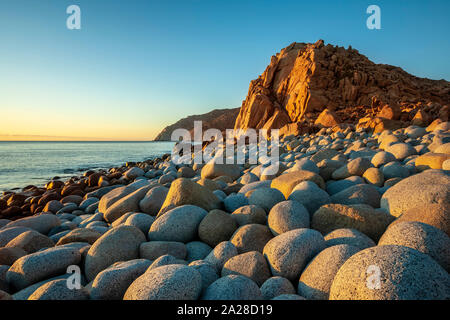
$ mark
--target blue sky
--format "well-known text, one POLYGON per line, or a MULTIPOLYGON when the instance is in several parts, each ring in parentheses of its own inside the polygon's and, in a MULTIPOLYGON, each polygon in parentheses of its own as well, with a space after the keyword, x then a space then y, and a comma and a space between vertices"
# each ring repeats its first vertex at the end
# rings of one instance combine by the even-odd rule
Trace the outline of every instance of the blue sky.
POLYGON ((320 39, 335 45, 355 48, 375 62, 396 65, 417 76, 450 80, 449 44, 448 35, 450 28, 450 1, 378 1, 350 0, 318 1, 210 0, 206 1, 82 0, 1 0, 0 5, 0 115, 0 136, 18 137, 22 136, 67 137, 90 139, 151 139, 165 126, 187 115, 203 113, 216 108, 239 107, 247 93, 249 82, 263 72, 272 55, 293 42, 314 42, 320 39), (73 3, 81 7, 81 30, 67 30, 66 25, 66 8, 73 3), (367 30, 366 25, 366 7, 376 3, 381 9, 381 30, 367 30))

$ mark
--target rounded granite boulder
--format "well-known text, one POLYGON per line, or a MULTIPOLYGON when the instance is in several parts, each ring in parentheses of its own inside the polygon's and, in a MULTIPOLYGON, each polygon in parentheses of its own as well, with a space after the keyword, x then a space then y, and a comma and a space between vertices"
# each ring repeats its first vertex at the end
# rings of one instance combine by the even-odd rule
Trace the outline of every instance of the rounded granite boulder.
POLYGON ((248 277, 254 281, 260 286, 268 279, 271 275, 267 262, 263 255, 257 251, 252 251, 237 255, 228 260, 223 267, 221 273, 222 277, 232 274, 241 275, 248 277))
POLYGON ((254 190, 251 194, 249 198, 249 204, 258 206, 264 209, 267 213, 271 210, 273 206, 282 201, 286 200, 283 194, 279 190, 271 188, 259 188, 254 190))
POLYGON ((239 208, 232 212, 231 217, 236 221, 239 226, 242 226, 248 224, 265 224, 267 220, 267 215, 264 209, 258 206, 254 205, 247 205, 239 208))
POLYGON ((263 253, 267 260, 268 260, 272 275, 285 277, 291 281, 296 281, 306 265, 315 255, 325 248, 325 242, 322 235, 317 231, 310 229, 302 228, 304 229, 296 229, 277 236, 269 241, 264 248, 263 253))
POLYGON ((269 240, 273 238, 272 234, 267 226, 259 224, 248 224, 239 228, 232 236, 230 240, 232 244, 236 247, 239 253, 243 253, 251 251, 257 251, 262 252, 264 247, 269 240))
POLYGON ((303 228, 309 228, 310 224, 310 215, 305 207, 300 203, 294 200, 288 200, 279 203, 272 208, 269 213, 268 218, 268 225, 270 230, 274 236, 296 229, 303 228))
POLYGON ((441 170, 430 169, 402 180, 386 191, 383 195, 380 202, 381 208, 387 210, 392 215, 396 217, 415 207, 434 204, 437 203, 450 203, 450 176, 441 170))
POLYGON ((283 294, 295 294, 296 290, 292 284, 288 279, 278 276, 275 276, 268 279, 264 282, 260 288, 263 298, 267 300, 271 299, 283 294))
POLYGON ((406 221, 393 224, 388 228, 379 241, 378 245, 399 245, 408 247, 415 249, 428 255, 438 262, 445 270, 450 271, 450 239, 445 232, 430 225, 419 222, 411 221, 406 221))
POLYGON ((345 228, 340 228, 342 229, 337 229, 325 235, 324 238, 326 241, 326 246, 329 247, 337 245, 344 244, 351 245, 357 247, 362 250, 377 245, 374 241, 366 235, 359 231, 355 229, 345 228))
POLYGON ((359 252, 350 257, 342 266, 337 273, 333 281, 330 292, 330 300, 445 300, 450 298, 450 276, 437 262, 427 255, 414 249, 402 246, 392 245, 386 245, 372 247, 359 252))
POLYGON ((202 220, 207 215, 207 211, 199 207, 192 205, 183 205, 168 211, 156 219, 151 226, 148 236, 150 241, 174 241, 186 243, 195 239, 198 232, 198 227, 202 220))
POLYGON ((298 286, 298 294, 308 299, 317 300, 328 300, 331 286, 334 278, 339 269, 347 259, 360 250, 359 248, 346 244, 342 244, 326 248, 313 258, 311 262, 306 266, 305 270, 301 274, 298 286))
POLYGON ((211 284, 205 291, 202 298, 204 300, 261 300, 262 298, 261 292, 258 286, 255 282, 248 278, 244 276, 238 275, 230 275, 220 278, 211 284))
POLYGON ((198 227, 198 235, 201 240, 210 246, 214 247, 218 244, 223 241, 228 241, 238 226, 236 222, 229 213, 225 212, 221 210, 216 209, 209 212, 201 222, 198 227))
POLYGON ((195 300, 200 296, 202 287, 202 279, 200 274, 195 268, 178 264, 172 264, 155 268, 147 271, 139 277, 129 286, 124 295, 124 300, 195 300))
POLYGON ((146 241, 145 236, 138 228, 131 226, 126 226, 122 225, 115 228, 111 229, 94 242, 87 253, 84 266, 86 278, 90 281, 94 279, 98 273, 111 265, 115 262, 122 261, 126 261, 139 258, 139 246, 146 241))

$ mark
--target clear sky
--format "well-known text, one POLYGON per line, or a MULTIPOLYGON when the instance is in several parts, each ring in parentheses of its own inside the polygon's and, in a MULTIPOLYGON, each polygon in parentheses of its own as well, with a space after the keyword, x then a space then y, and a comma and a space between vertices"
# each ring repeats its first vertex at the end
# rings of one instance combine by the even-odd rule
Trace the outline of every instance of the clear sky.
POLYGON ((331 44, 355 48, 375 62, 396 65, 417 76, 450 80, 450 18, 450 1, 379 0, 332 0, 328 1, 200 0, 160 1, 142 0, 0 0, 0 140, 46 139, 81 140, 144 140, 151 139, 164 127, 185 116, 207 112, 215 108, 239 107, 247 94, 249 82, 263 72, 273 54, 293 42, 314 42, 321 38, 331 44), (81 7, 81 30, 66 29, 66 8, 73 3, 81 7), (376 3, 381 9, 381 30, 366 29, 366 7, 376 3))

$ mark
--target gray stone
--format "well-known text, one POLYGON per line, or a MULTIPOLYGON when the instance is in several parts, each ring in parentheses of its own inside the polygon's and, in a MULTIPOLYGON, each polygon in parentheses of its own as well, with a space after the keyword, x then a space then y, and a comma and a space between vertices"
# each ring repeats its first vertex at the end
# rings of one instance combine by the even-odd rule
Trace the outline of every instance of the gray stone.
POLYGON ((261 292, 258 286, 255 282, 248 278, 240 275, 229 275, 219 279, 213 283, 206 289, 204 294, 202 298, 205 300, 261 300, 262 298, 261 292))
POLYGON ((122 300, 126 291, 133 281, 134 281, 147 270, 151 263, 149 260, 143 259, 137 259, 124 262, 118 262, 109 267, 98 274, 93 281, 90 292, 91 299, 96 300, 122 300))
POLYGON ((193 241, 186 244, 187 253, 186 258, 187 261, 190 262, 198 260, 202 260, 213 250, 211 247, 204 243, 200 241, 193 241))
POLYGON ((387 190, 383 195, 380 202, 382 208, 388 211, 392 215, 397 217, 408 210, 418 206, 436 203, 450 203, 450 176, 439 170, 427 170, 422 173, 406 178, 387 190))
POLYGON ((202 288, 202 279, 201 275, 195 268, 182 265, 168 265, 149 270, 135 280, 126 291, 124 296, 124 300, 195 300, 200 296, 202 288))
POLYGON ((37 282, 66 272, 67 267, 71 265, 75 265, 79 263, 81 259, 81 255, 77 249, 71 248, 54 247, 46 250, 36 252, 22 257, 16 260, 9 270, 6 275, 6 280, 11 286, 17 290, 20 290, 37 282))
POLYGON ((267 213, 271 210, 273 206, 282 201, 286 200, 283 194, 279 190, 272 188, 256 188, 251 194, 249 198, 249 205, 256 205, 264 209, 267 213))
POLYGON ((60 219, 56 216, 52 214, 40 214, 42 215, 33 216, 20 219, 12 221, 2 228, 19 227, 24 227, 32 229, 45 235, 53 228, 60 225, 61 223, 60 219))
POLYGON ((134 212, 139 211, 139 204, 140 202, 146 194, 152 187, 151 185, 146 185, 127 195, 121 198, 116 201, 110 206, 108 208, 104 213, 104 218, 107 222, 111 223, 118 219, 124 214, 128 212, 134 212))
POLYGON ((242 275, 247 277, 251 279, 260 286, 271 276, 269 268, 266 261, 264 257, 260 252, 256 251, 252 251, 237 255, 228 260, 223 267, 221 273, 222 277, 229 275, 242 275))
POLYGON ((289 280, 285 278, 279 276, 275 276, 268 279, 264 282, 260 288, 262 295, 264 299, 269 300, 274 298, 283 294, 295 294, 296 292, 295 288, 289 280))
POLYGON ((231 217, 236 221, 239 226, 242 226, 248 224, 265 224, 267 220, 267 215, 264 209, 258 206, 254 205, 247 205, 239 208, 233 212, 232 211, 231 217))
POLYGON ((288 200, 279 203, 272 208, 269 214, 268 219, 268 226, 270 230, 274 236, 296 229, 303 228, 309 228, 310 224, 310 215, 305 207, 300 203, 294 200, 288 200))
POLYGON ((125 225, 133 226, 138 228, 139 229, 146 235, 149 231, 151 226, 155 219, 155 218, 147 214, 143 213, 134 213, 127 218, 124 224, 125 225))
POLYGON ((376 167, 380 167, 383 165, 387 164, 387 163, 395 161, 396 159, 394 155, 388 152, 384 151, 380 151, 373 156, 371 160, 372 165, 376 167))
POLYGON ((185 259, 187 252, 186 246, 183 242, 161 241, 152 241, 148 242, 145 242, 140 245, 140 257, 146 259, 150 260, 154 260, 160 257, 167 254, 172 256, 178 259, 185 259))
POLYGON ((306 264, 318 253, 325 248, 325 242, 322 235, 317 231, 305 228, 303 229, 296 229, 277 236, 268 242, 264 248, 263 253, 269 263, 273 276, 281 276, 295 282, 299 277, 306 264))
POLYGON ((342 191, 331 196, 332 203, 342 204, 346 205, 361 204, 366 204, 376 208, 380 208, 380 200, 381 196, 376 187, 370 185, 364 184, 359 184, 350 187, 342 191))
POLYGON ((427 254, 437 262, 448 272, 450 272, 450 239, 444 231, 430 225, 415 221, 406 221, 404 222, 400 222, 390 225, 379 241, 378 245, 399 245, 411 248, 427 254))
POLYGON ((298 294, 308 299, 317 300, 328 300, 330 290, 334 277, 345 261, 360 250, 359 248, 345 244, 340 244, 324 249, 316 256, 312 260, 301 274, 298 286, 298 294))
POLYGON ((110 230, 101 236, 90 248, 86 257, 84 266, 86 276, 89 281, 93 280, 99 272, 105 269, 115 262, 135 259, 139 257, 139 246, 146 240, 144 235, 138 228, 130 226, 120 226, 110 230))
POLYGON ((329 247, 342 244, 346 244, 357 247, 362 250, 376 245, 374 241, 366 235, 359 231, 355 229, 345 228, 340 228, 342 229, 337 229, 325 235, 324 238, 326 241, 326 246, 329 247))
POLYGON ((262 252, 264 247, 269 240, 273 238, 273 236, 270 230, 267 226, 259 224, 249 224, 241 227, 233 234, 230 240, 234 245, 237 249, 239 253, 243 253, 251 251, 257 251, 262 252))
POLYGON ((24 250, 28 253, 33 253, 41 249, 46 248, 53 247, 55 244, 49 237, 45 236, 38 232, 33 230, 31 230, 22 233, 7 243, 6 248, 20 248, 24 250))
POLYGON ((168 211, 156 219, 152 225, 149 232, 148 237, 150 241, 154 240, 159 241, 174 241, 186 243, 195 239, 197 235, 199 225, 203 218, 207 215, 207 211, 199 207, 191 205, 183 205, 168 211))
POLYGON ((200 274, 202 278, 202 292, 208 288, 211 284, 219 278, 216 268, 214 266, 207 262, 202 260, 197 260, 190 263, 189 266, 195 268, 200 274))
POLYGON ((234 244, 229 241, 223 241, 216 246, 206 257, 204 260, 214 266, 218 272, 222 269, 224 264, 231 258, 237 255, 238 251, 234 244))
POLYGON ((224 204, 226 211, 231 212, 233 212, 239 208, 248 205, 249 201, 242 193, 237 193, 239 194, 231 194, 224 199, 224 204))
POLYGON ((28 300, 89 300, 89 294, 87 290, 82 287, 79 289, 69 289, 67 285, 67 280, 63 279, 54 280, 47 282, 41 286, 29 296, 28 300))
POLYGON ((215 209, 211 211, 205 216, 199 225, 198 230, 198 234, 200 239, 207 244, 213 247, 220 243, 220 242, 229 240, 238 226, 234 219, 231 216, 231 215, 223 211, 215 209))
POLYGON ((148 191, 144 197, 139 203, 139 207, 142 212, 155 216, 157 215, 163 204, 168 193, 169 189, 163 186, 155 186, 148 191))
POLYGON ((390 153, 394 155, 394 157, 398 160, 402 160, 408 157, 409 156, 414 155, 417 153, 413 146, 410 145, 406 143, 396 143, 387 147, 385 150, 390 153))
MULTIPOLYGON (((294 188, 289 196, 288 200, 292 200, 296 201, 301 204, 305 207, 311 215, 319 208, 323 205, 330 203, 331 199, 328 193, 322 189, 317 186, 314 182, 308 181, 303 181, 294 188)), ((307 225, 303 227, 308 227, 307 225)))
POLYGON ((445 300, 450 298, 450 276, 440 265, 427 255, 411 248, 393 245, 384 245, 369 248, 356 253, 347 260, 338 271, 333 281, 330 292, 330 300, 445 300), (367 273, 368 269, 373 276, 376 270, 380 270, 380 287, 375 290, 368 283, 367 273), (373 269, 374 265, 380 269, 373 269))

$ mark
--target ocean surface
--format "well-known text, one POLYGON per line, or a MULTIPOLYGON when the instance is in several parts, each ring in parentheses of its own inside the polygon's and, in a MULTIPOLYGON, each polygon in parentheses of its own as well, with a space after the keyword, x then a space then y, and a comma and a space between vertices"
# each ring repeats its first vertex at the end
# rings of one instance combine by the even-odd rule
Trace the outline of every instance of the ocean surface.
POLYGON ((0 190, 9 190, 15 188, 22 188, 30 184, 40 186, 56 176, 63 178, 79 175, 90 169, 108 168, 121 165, 128 161, 141 161, 170 153, 175 143, 170 142, 34 142, 20 142, 0 141, 0 190))

